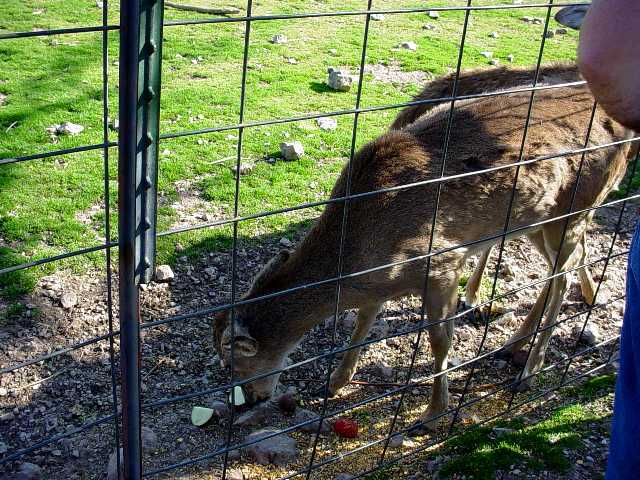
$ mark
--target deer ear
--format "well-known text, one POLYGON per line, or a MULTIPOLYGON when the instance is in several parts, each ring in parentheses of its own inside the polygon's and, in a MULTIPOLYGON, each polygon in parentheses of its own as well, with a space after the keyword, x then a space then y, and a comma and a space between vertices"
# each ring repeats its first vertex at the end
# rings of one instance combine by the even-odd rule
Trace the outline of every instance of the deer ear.
POLYGON ((588 5, 577 5, 575 6, 571 6, 565 7, 559 10, 554 17, 557 22, 562 25, 579 31, 588 9, 588 5))
POLYGON ((289 250, 281 250, 278 254, 273 257, 263 268, 254 279, 252 284, 249 290, 249 294, 259 291, 273 274, 278 271, 283 264, 287 262, 291 254, 289 250))
POLYGON ((235 337, 232 338, 231 326, 228 326, 223 333, 221 343, 223 350, 227 355, 231 355, 232 344, 233 342, 233 349, 235 354, 245 357, 252 357, 256 355, 258 351, 258 343, 249 333, 246 327, 236 324, 235 333, 235 337))

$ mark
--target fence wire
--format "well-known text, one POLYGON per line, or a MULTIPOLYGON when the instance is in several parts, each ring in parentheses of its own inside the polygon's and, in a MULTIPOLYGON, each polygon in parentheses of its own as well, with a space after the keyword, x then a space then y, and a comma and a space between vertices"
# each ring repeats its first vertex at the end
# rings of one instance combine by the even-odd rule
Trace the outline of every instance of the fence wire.
MULTIPOLYGON (((584 81, 544 84, 540 78, 550 20, 559 7, 589 5, 582 3, 524 3, 485 5, 469 0, 465 4, 414 8, 381 8, 371 0, 363 10, 254 15, 253 0, 247 0, 245 16, 163 21, 164 28, 238 23, 244 25, 238 119, 234 124, 172 132, 160 132, 156 142, 237 131, 233 209, 229 217, 166 229, 157 233, 158 238, 209 229, 232 227, 230 301, 152 320, 139 320, 139 286, 134 281, 135 259, 125 248, 135 249, 136 204, 135 169, 119 180, 119 241, 112 242, 109 172, 115 147, 119 147, 121 175, 139 152, 134 131, 126 129, 135 122, 125 122, 118 142, 109 141, 109 32, 117 32, 130 43, 139 38, 139 10, 162 0, 121 0, 121 12, 137 12, 121 18, 121 25, 109 24, 110 2, 103 0, 102 25, 0 33, 0 41, 94 32, 102 35, 102 142, 0 159, 0 167, 84 152, 101 151, 103 160, 104 243, 0 268, 0 276, 95 252, 104 252, 108 332, 32 358, 3 366, 0 375, 7 375, 104 341, 108 341, 111 413, 40 440, 28 446, 1 454, 0 466, 10 468, 38 450, 108 423, 112 428, 117 477, 129 479, 177 474, 178 469, 200 465, 206 470, 215 458, 223 479, 228 478, 233 455, 258 442, 314 425, 307 463, 279 478, 323 478, 319 469, 380 448, 372 467, 353 473, 353 478, 362 478, 435 447, 478 426, 501 418, 567 385, 603 370, 612 360, 619 337, 615 336, 586 347, 580 342, 593 313, 625 299, 623 295, 601 301, 598 297, 611 261, 628 256, 628 250, 615 251, 620 236, 629 234, 622 222, 629 203, 640 198, 633 190, 639 154, 630 164, 622 198, 576 209, 575 201, 586 157, 597 150, 621 148, 639 138, 624 139, 594 146, 591 134, 598 107, 593 103, 581 147, 528 158, 526 148, 536 97, 540 92, 584 86, 584 81), (139 370, 141 344, 140 335, 192 320, 208 322, 214 313, 229 312, 231 335, 235 338, 237 308, 268 301, 274 302, 300 291, 332 285, 334 291, 333 324, 328 348, 303 360, 242 379, 235 377, 235 342, 231 342, 230 381, 208 388, 195 387, 186 393, 148 401, 142 393, 139 370), (354 107, 282 118, 246 121, 245 108, 252 92, 247 85, 252 27, 257 22, 345 17, 362 18, 363 34, 354 107), (227 421, 218 427, 225 441, 206 453, 142 470, 146 454, 140 432, 143 414, 212 395, 229 395, 234 405, 238 386, 324 362, 323 377, 312 380, 320 387, 320 414, 252 441, 235 441, 234 432, 235 409, 231 407, 227 421), (325 199, 242 215, 240 197, 243 142, 248 129, 313 120, 323 117, 353 117, 344 193, 325 199), (429 12, 464 12, 450 95, 372 106, 362 106, 372 15, 403 15, 429 12), (247 222, 336 204, 342 206, 335 276, 244 299, 239 278, 240 226, 247 222), (446 105, 448 109, 441 161, 436 177, 365 192, 352 193, 352 166, 358 150, 358 136, 361 116, 421 105, 446 105), (547 9, 531 85, 470 94, 458 92, 468 31, 474 27, 470 20, 481 11, 547 9), (409 191, 427 187, 436 189, 428 243, 419 255, 353 272, 345 270, 345 252, 351 203, 372 200, 382 195, 409 191), (558 253, 548 274, 500 293, 498 287, 507 239, 555 223, 563 225, 558 251, 562 250, 570 222, 578 216, 593 215, 598 209, 620 208, 606 255, 563 270, 558 253), (344 281, 412 264, 424 269, 423 295, 415 324, 383 336, 340 345, 337 320, 343 311, 344 281), (517 161, 461 173, 446 174, 456 105, 463 102, 506 96, 519 93, 530 93, 517 161), (506 218, 495 219, 502 227, 499 233, 440 248, 435 246, 442 191, 450 182, 514 170, 506 218), (498 348, 487 346, 492 322, 492 305, 542 285, 544 314, 551 299, 551 282, 595 266, 602 268, 592 303, 545 326, 541 313, 532 331, 498 348), (473 306, 464 305, 446 318, 428 318, 426 300, 430 287, 432 260, 440 255, 490 242, 499 245, 489 297, 473 306), (329 383, 338 355, 398 338, 413 338, 405 380, 386 384, 384 391, 338 407, 331 402, 329 383), (523 167, 566 160, 579 154, 580 161, 565 213, 513 227, 511 220, 523 167), (560 361, 548 362, 527 379, 524 365, 513 381, 496 382, 489 391, 470 399, 473 381, 482 361, 505 352, 510 345, 524 341, 528 359, 540 334, 573 320, 579 321, 579 335, 560 361), (467 371, 458 401, 433 419, 450 419, 445 431, 390 459, 390 442, 398 435, 409 435, 417 426, 398 423, 414 391, 450 373, 467 371), (480 312, 482 333, 474 358, 418 378, 416 368, 426 330, 464 322, 480 312), (341 453, 319 455, 323 422, 385 399, 395 400, 384 435, 341 453), (505 408, 470 427, 460 426, 460 415, 465 409, 503 393, 509 396, 505 408), (516 391, 521 383, 551 372, 560 372, 558 383, 523 397, 516 391), (573 376, 570 371, 573 362, 609 348, 605 361, 573 376), (120 308, 114 308, 112 251, 115 247, 119 253, 118 281, 120 308), (122 331, 115 327, 118 318, 122 331)), ((120 45, 121 83, 127 74, 135 86, 128 90, 121 84, 120 116, 136 114, 138 49, 120 45)))

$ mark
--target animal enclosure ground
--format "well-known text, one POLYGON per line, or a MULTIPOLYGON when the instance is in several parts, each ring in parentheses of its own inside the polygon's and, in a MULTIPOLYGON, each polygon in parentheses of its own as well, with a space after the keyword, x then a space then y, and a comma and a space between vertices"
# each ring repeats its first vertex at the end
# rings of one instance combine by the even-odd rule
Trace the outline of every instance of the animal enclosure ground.
MULTIPOLYGON (((101 34, 88 33, 0 41, 0 159, 102 142, 101 34), (86 127, 78 136, 50 136, 45 128, 67 121, 86 127)), ((610 414, 611 388, 609 383, 595 396, 573 391, 551 399, 512 413, 526 419, 503 425, 514 430, 499 449, 486 444, 494 426, 451 442, 387 473, 429 477, 434 471, 457 478, 501 472, 502 478, 536 478, 591 479, 603 470, 607 421, 610 414), (532 445, 547 448, 542 455, 531 455, 532 445), (547 419, 562 403, 575 404, 547 419), (581 464, 574 460, 588 456, 594 460, 581 464)), ((0 268, 98 244, 104 240, 102 156, 96 151, 0 166, 0 268)), ((331 92, 324 84, 328 66, 347 67, 357 75, 363 34, 363 16, 252 22, 245 118, 248 122, 354 108, 355 92, 331 92), (279 32, 289 39, 285 44, 271 44, 270 39, 279 32)), ((0 277, 0 368, 6 368, 108 332, 103 253, 95 253, 0 277), (65 309, 59 304, 64 294, 75 294, 77 304, 65 309)), ((222 395, 209 395, 163 405, 165 399, 221 385, 230 379, 213 359, 210 318, 200 318, 144 329, 142 337, 143 400, 146 405, 142 422, 158 435, 158 444, 144 453, 147 471, 206 454, 223 445, 226 423, 196 429, 188 422, 192 405, 206 405, 222 395)), ((10 452, 91 422, 112 412, 108 340, 0 376, 0 440, 10 452)), ((349 154, 353 116, 338 116, 336 131, 323 131, 311 120, 245 129, 242 158, 254 168, 241 178, 239 205, 241 216, 326 198, 349 154), (301 140, 306 154, 300 161, 282 162, 277 153, 280 141, 301 140)), ((165 27, 161 133, 171 133, 238 123, 244 24, 229 24, 165 27)), ((420 90, 420 82, 455 68, 463 16, 462 12, 441 12, 437 21, 422 13, 390 15, 371 23, 362 107, 404 102, 420 90), (396 48, 405 40, 418 44, 416 52, 396 48)), ((237 130, 161 141, 159 230, 232 217, 237 130)), ((158 262, 171 264, 177 277, 173 283, 152 283, 142 290, 142 316, 144 324, 231 301, 231 228, 221 226, 160 238, 158 262)), ((397 395, 373 400, 391 387, 351 385, 329 404, 330 412, 365 402, 344 414, 359 419, 363 434, 356 440, 320 439, 316 463, 344 453, 343 461, 319 469, 312 477, 323 479, 372 467, 382 451, 379 444, 348 456, 349 450, 386 436, 397 395)), ((544 18, 546 9, 472 12, 462 67, 492 66, 481 53, 489 51, 505 65, 512 54, 514 66, 535 64, 543 25, 521 21, 524 16, 544 18)), ((42 448, 23 459, 40 465, 48 478, 103 479, 109 455, 114 449, 112 421, 42 448)), ((243 291, 262 265, 279 249, 282 237, 296 243, 321 209, 313 208, 239 224, 239 291, 243 291)), ((93 0, 4 0, 0 15, 0 32, 100 24, 102 11, 93 0)), ((404 382, 415 334, 387 339, 366 349, 356 379, 374 384, 404 382), (380 376, 382 363, 394 369, 391 379, 380 376)), ((543 278, 545 268, 526 241, 508 242, 505 259, 513 275, 499 279, 500 292, 543 278)), ((585 317, 568 318, 586 308, 574 282, 564 305, 560 325, 549 349, 548 364, 566 361, 566 356, 587 346, 576 345, 572 331, 585 317)), ((451 356, 463 365, 451 373, 452 404, 456 404, 480 342, 483 325, 459 323, 451 356)), ((499 347, 515 329, 534 300, 537 288, 528 288, 502 302, 515 313, 494 320, 486 349, 499 347)), ((311 394, 328 366, 324 360, 308 363, 283 375, 282 383, 296 386, 304 407, 319 414, 322 404, 311 394)), ((365 9, 366 1, 264 1, 254 3, 254 14, 365 9)), ((386 304, 375 332, 393 335, 415 326, 420 304, 414 297, 386 304)), ((233 459, 232 468, 242 469, 248 479, 278 478, 308 464, 313 436, 295 431, 301 454, 297 462, 281 467, 264 467, 233 459)), ((456 428, 477 424, 503 410, 511 397, 506 391, 479 401, 488 390, 477 389, 467 399, 479 402, 463 410, 456 428)), ((588 236, 590 262, 607 255, 618 207, 600 210, 588 236)), ((471 387, 512 380, 518 369, 491 356, 478 365, 471 387)), ((603 341, 616 337, 622 316, 621 299, 591 314, 603 341)), ((396 109, 362 114, 356 144, 361 145, 389 127, 396 109)), ((320 324, 291 356, 296 363, 330 348, 331 328, 320 324)), ((599 301, 614 300, 624 293, 625 257, 615 257, 608 269, 599 301)), ((577 34, 570 32, 547 39, 543 62, 574 58, 577 34)), ((219 477, 222 458, 216 457, 159 477, 201 480, 219 477)), ((117 118, 118 34, 109 32, 109 117, 117 118)), ((396 429, 406 427, 426 408, 429 384, 411 390, 396 429)), ((605 360, 615 344, 606 344, 571 362, 569 376, 580 374, 605 360)), ((113 240, 117 238, 116 148, 110 148, 110 184, 113 240)), ((517 395, 516 403, 560 381, 562 369, 545 370, 530 393, 517 395)), ((627 249, 636 209, 629 210, 614 254, 627 249)), ((431 374, 431 352, 423 339, 415 377, 431 374)), ((436 438, 429 437, 408 441, 387 453, 389 459, 436 438)), ((382 2, 380 8, 422 7, 422 2, 382 2)), ((167 20, 193 18, 196 14, 167 10, 167 20)), ((340 323, 337 341, 345 344, 351 329, 340 323)), ((110 23, 118 23, 118 2, 110 2, 110 23)), ((274 416, 272 426, 290 426, 291 417, 274 416)), ((234 428, 232 441, 239 442, 251 429, 234 428)), ((429 5, 463 4, 458 0, 429 5)), ((592 268, 597 278, 602 262, 592 268)))

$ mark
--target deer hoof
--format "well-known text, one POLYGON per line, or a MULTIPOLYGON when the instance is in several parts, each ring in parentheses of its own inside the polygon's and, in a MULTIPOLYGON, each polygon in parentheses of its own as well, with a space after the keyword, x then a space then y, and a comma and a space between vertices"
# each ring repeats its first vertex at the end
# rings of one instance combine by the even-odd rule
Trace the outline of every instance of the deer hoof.
POLYGON ((429 421, 426 422, 419 420, 413 423, 407 430, 407 435, 411 437, 424 436, 433 433, 435 430, 435 422, 429 421))

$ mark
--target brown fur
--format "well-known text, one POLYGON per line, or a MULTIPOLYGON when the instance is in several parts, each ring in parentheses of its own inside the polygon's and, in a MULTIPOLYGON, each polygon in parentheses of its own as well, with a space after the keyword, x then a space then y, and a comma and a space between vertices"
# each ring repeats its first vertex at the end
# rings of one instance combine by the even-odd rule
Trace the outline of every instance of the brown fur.
MULTIPOLYGON (((342 273, 346 275, 424 255, 428 248, 438 185, 430 184, 354 199, 348 202, 342 273)), ((237 350, 251 355, 234 357, 236 376, 244 379, 282 367, 287 354, 299 343, 305 333, 333 312, 336 292, 334 283, 299 290, 276 298, 236 307, 237 350)), ((352 160, 351 193, 356 194, 437 179, 441 173, 449 109, 444 105, 430 110, 400 131, 392 131, 364 146, 352 160)), ((490 98, 456 102, 444 175, 458 175, 517 162, 530 96, 528 92, 490 98)), ((501 233, 513 184, 515 166, 443 182, 432 249, 433 253, 501 233)), ((293 252, 282 254, 261 273, 246 298, 254 298, 336 276, 344 206, 341 202, 329 204, 313 227, 293 252)), ((536 93, 524 159, 582 148, 594 101, 586 87, 541 91, 536 93)), ((511 230, 567 213, 581 155, 577 154, 537 162, 522 166, 510 221, 511 230)), ((422 294, 426 265, 423 259, 343 279, 339 308, 359 308, 358 322, 352 336, 352 345, 364 340, 383 302, 409 294, 422 294)), ((486 250, 498 238, 469 247, 445 251, 431 258, 425 304, 429 321, 429 339, 435 359, 435 372, 441 372, 446 366, 453 331, 453 322, 435 323, 455 312, 458 282, 467 257, 486 250)), ((627 145, 587 152, 573 207, 577 211, 600 203, 625 172, 627 145)), ((567 234, 559 252, 564 219, 518 233, 527 235, 550 264, 560 254, 559 270, 574 268, 581 257, 580 244, 589 214, 570 217, 567 234)), ((630 137, 630 133, 597 110, 589 145, 598 145, 630 137)), ((334 393, 351 379, 356 367, 359 347, 348 351, 331 377, 330 387, 334 393)), ((443 373, 435 378, 429 407, 423 421, 446 410, 448 403, 447 378, 443 373)), ((546 311, 545 326, 555 321, 568 281, 562 275, 550 282, 551 295, 546 311)), ((540 299, 507 347, 512 351, 520 349, 542 314, 543 303, 540 299)), ((551 328, 540 334, 525 368, 523 381, 541 368, 551 328)), ((252 402, 269 396, 279 375, 274 375, 246 384, 245 394, 252 402)), ((222 314, 216 320, 216 342, 222 358, 229 360, 224 341, 231 329, 227 315, 222 314)), ((348 175, 345 169, 333 189, 332 199, 345 195, 348 175)))

